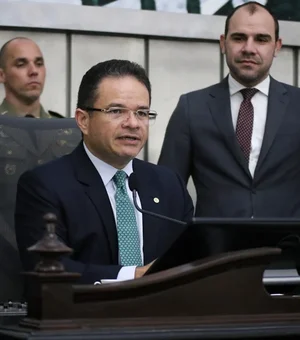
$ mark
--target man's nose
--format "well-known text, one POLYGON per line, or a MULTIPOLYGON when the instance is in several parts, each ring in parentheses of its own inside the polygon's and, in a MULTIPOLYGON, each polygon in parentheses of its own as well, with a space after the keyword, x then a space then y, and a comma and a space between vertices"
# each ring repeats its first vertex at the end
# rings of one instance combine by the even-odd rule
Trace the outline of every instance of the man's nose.
POLYGON ((33 64, 29 64, 28 67, 28 72, 30 76, 33 76, 38 74, 38 68, 35 64, 31 63, 33 64))
POLYGON ((128 115, 125 120, 125 125, 132 127, 130 128, 135 128, 139 126, 140 122, 136 115, 133 111, 129 111, 128 114, 128 115))
POLYGON ((252 54, 256 52, 256 46, 254 40, 251 38, 250 38, 246 40, 243 47, 243 52, 247 53, 251 53, 252 54))

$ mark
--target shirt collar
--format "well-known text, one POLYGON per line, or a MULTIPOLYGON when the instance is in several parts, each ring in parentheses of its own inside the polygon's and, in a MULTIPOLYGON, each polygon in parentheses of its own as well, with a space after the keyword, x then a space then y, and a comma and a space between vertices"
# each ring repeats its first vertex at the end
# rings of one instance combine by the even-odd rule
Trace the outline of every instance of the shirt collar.
MULTIPOLYGON (((230 95, 231 96, 237 93, 242 89, 246 88, 246 87, 238 82, 229 74, 228 79, 228 80, 230 95)), ((255 88, 259 90, 259 91, 267 96, 268 96, 269 92, 270 80, 270 76, 266 76, 268 77, 265 79, 260 83, 255 86, 255 88)))
MULTIPOLYGON (((121 170, 115 168, 107 163, 101 160, 97 157, 92 154, 87 147, 83 141, 83 145, 86 152, 89 158, 95 167, 101 177, 103 182, 106 187, 109 182, 110 182, 118 170, 121 170)), ((122 170, 126 172, 127 176, 129 177, 133 171, 133 164, 132 159, 122 170)))

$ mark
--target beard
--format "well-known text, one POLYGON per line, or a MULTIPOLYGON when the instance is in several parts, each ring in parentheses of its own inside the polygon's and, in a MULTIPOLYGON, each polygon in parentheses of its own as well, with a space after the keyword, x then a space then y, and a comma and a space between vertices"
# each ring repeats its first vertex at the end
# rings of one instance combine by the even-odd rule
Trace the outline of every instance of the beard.
MULTIPOLYGON (((270 66, 264 66, 262 62, 257 60, 253 60, 253 62, 257 63, 253 66, 249 65, 243 65, 241 62, 242 59, 235 59, 233 63, 230 63, 227 59, 227 64, 230 70, 230 72, 234 79, 236 79, 238 82, 247 87, 252 87, 256 85, 262 81, 268 76, 269 72, 270 66)), ((245 58, 243 59, 252 60, 252 58, 245 58)))

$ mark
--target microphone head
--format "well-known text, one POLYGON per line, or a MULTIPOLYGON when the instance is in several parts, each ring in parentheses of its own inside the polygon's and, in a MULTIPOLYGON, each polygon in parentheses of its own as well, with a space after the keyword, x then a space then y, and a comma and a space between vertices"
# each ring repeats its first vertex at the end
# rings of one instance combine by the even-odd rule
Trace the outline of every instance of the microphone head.
POLYGON ((30 118, 35 118, 35 116, 31 114, 27 114, 23 117, 30 118))
POLYGON ((129 187, 131 191, 135 190, 137 191, 138 184, 137 181, 137 177, 135 173, 133 171, 129 177, 128 182, 129 187))

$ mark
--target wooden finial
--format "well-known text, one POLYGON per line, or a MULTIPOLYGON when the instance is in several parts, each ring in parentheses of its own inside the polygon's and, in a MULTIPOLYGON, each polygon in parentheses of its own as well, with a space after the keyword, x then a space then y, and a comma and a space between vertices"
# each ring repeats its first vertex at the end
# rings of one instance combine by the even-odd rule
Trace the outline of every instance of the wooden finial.
POLYGON ((35 253, 39 255, 41 260, 37 264, 34 270, 38 272, 51 273, 59 273, 64 271, 64 267, 59 258, 63 255, 72 253, 72 249, 68 247, 62 242, 58 238, 56 232, 56 228, 57 218, 55 214, 51 213, 46 213, 43 218, 46 223, 46 229, 43 238, 34 245, 28 248, 28 251, 35 253))

